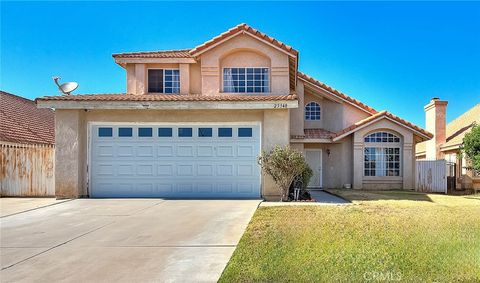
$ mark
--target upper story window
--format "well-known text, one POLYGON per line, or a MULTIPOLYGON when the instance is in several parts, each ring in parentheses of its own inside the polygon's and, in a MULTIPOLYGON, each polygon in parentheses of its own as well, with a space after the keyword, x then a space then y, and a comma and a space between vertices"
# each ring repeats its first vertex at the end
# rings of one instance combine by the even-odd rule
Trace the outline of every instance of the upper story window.
POLYGON ((321 111, 320 106, 318 103, 314 102, 309 102, 305 107, 305 120, 309 121, 320 120, 321 118, 321 111))
POLYGON ((148 69, 148 93, 180 93, 180 75, 178 69, 148 69))
POLYGON ((269 68, 223 68, 223 92, 230 93, 267 93, 270 91, 269 84, 269 68))

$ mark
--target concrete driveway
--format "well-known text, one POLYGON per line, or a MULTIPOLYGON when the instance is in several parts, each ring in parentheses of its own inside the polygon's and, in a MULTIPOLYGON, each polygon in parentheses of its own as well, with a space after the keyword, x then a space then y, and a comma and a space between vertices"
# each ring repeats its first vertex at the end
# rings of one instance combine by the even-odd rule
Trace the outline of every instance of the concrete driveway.
POLYGON ((50 282, 54 281, 73 282, 112 282, 181 281, 210 282, 218 280, 259 203, 259 200, 173 200, 151 199, 80 199, 1 218, 1 269, 0 277, 2 282, 50 282))

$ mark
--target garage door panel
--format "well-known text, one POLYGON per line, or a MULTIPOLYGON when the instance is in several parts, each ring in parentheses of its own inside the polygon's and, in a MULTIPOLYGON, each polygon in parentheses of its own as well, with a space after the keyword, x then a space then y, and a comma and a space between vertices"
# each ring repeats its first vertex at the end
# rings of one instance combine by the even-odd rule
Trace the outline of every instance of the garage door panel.
POLYGON ((162 157, 172 157, 174 156, 173 151, 174 153, 174 146, 170 145, 160 145, 162 146, 158 146, 157 149, 158 151, 157 156, 162 157))
POLYGON ((154 157, 153 152, 154 152, 153 147, 153 145, 140 145, 136 147, 136 156, 139 157, 154 157))
MULTIPOLYGON (((206 198, 219 197, 228 198, 237 197, 251 198, 260 196, 260 169, 256 160, 257 156, 260 152, 260 127, 251 125, 240 126, 232 125, 174 125, 104 125, 92 127, 91 152, 90 195, 94 197, 163 197, 206 198), (252 137, 237 137, 239 127, 252 129, 252 137), (219 127, 232 129, 232 137, 218 137, 218 131, 219 127), (152 137, 139 137, 139 128, 151 128, 152 137), (191 137, 179 137, 179 128, 191 129, 191 137), (102 132, 113 136, 102 137, 95 134, 99 132, 99 127, 108 128, 102 132), (119 128, 131 128, 131 131, 119 130, 119 128), (120 132, 126 134, 131 136, 119 136, 120 132), (198 128, 208 128, 201 131, 198 128)), ((189 134, 189 130, 181 132, 189 134)))

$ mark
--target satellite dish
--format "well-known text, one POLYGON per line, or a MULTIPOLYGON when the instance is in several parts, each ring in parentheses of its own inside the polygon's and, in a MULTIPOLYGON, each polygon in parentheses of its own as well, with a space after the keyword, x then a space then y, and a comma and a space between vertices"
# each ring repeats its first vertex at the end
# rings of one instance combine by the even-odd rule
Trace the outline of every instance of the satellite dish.
POLYGON ((70 95, 72 91, 73 91, 78 88, 78 83, 74 82, 68 82, 60 85, 58 81, 58 80, 62 78, 58 77, 53 77, 53 79, 55 83, 58 87, 61 92, 66 95, 70 95))

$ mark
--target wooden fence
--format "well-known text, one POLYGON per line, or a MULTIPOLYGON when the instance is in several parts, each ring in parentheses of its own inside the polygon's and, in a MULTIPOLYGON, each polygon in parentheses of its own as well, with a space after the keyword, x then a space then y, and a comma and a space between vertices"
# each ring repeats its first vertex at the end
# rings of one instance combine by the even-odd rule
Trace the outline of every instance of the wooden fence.
POLYGON ((445 160, 417 160, 416 163, 416 190, 420 192, 436 192, 447 193, 447 165, 445 160))
POLYGON ((1 196, 11 196, 34 197, 55 196, 55 167, 54 145, 31 145, 8 143, 4 143, 0 142, 0 176, 1 196))

